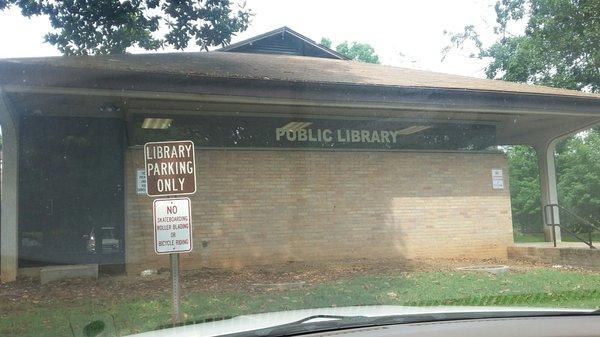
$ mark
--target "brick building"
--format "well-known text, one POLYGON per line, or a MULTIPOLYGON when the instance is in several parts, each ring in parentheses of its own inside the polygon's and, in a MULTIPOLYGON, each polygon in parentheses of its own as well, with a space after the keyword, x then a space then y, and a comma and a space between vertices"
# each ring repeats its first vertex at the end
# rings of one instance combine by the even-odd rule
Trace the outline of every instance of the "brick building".
MULTIPOLYGON (((203 266, 236 266, 256 263, 375 257, 502 257, 506 255, 506 247, 513 243, 509 189, 493 190, 491 186, 491 170, 497 168, 506 170, 506 157, 498 153, 478 153, 314 151, 197 150, 198 192, 192 196, 195 251, 182 256, 184 267, 203 266)), ((142 149, 129 149, 126 154, 127 177, 125 237, 135 237, 126 248, 129 267, 138 270, 155 262, 169 263, 164 257, 154 254, 152 226, 148 225, 152 218, 152 199, 135 193, 135 171, 144 166, 142 149)))
POLYGON ((214 52, 0 60, 0 120, 4 139, 0 260, 2 281, 14 280, 19 270, 54 263, 123 264, 128 272, 168 265, 168 257, 156 255, 153 248, 152 201, 143 191, 143 144, 150 141, 193 140, 196 146, 197 192, 190 196, 193 211, 194 251, 181 257, 185 269, 205 266, 232 267, 259 263, 373 257, 504 257, 513 240, 507 162, 497 145, 530 144, 538 150, 544 205, 557 201, 553 162, 553 146, 558 139, 600 122, 600 98, 593 94, 360 63, 348 59, 285 27, 214 52), (102 240, 102 235, 121 242, 117 252, 89 254, 89 238, 92 232, 102 240))

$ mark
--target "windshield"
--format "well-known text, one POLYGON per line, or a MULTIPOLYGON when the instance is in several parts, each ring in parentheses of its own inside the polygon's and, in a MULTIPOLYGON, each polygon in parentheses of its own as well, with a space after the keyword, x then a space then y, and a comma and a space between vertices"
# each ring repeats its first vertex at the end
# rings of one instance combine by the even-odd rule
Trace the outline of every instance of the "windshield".
POLYGON ((399 316, 421 321, 452 318, 504 317, 600 308, 600 136, 600 8, 597 1, 479 0, 350 3, 346 1, 182 1, 160 0, 122 1, 0 1, 0 124, 1 130, 0 267, 0 336, 125 336, 182 326, 208 337, 285 325, 261 334, 277 335, 292 325, 303 327, 295 333, 313 331, 326 322, 335 326, 398 323, 399 316))

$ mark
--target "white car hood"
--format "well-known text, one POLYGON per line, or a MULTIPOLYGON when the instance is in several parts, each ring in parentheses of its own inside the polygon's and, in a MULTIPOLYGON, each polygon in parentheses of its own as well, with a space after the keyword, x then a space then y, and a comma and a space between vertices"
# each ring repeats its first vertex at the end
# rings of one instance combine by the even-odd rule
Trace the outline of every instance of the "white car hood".
POLYGON ((394 315, 445 313, 507 311, 545 311, 549 312, 556 311, 591 312, 591 310, 558 309, 538 308, 506 307, 460 307, 456 306, 436 307, 379 306, 354 306, 356 307, 323 308, 287 311, 238 316, 231 319, 158 330, 132 335, 136 337, 165 337, 169 336, 186 337, 195 337, 199 336, 206 337, 217 336, 271 327, 300 320, 309 316, 320 315, 363 316, 372 317, 394 315))

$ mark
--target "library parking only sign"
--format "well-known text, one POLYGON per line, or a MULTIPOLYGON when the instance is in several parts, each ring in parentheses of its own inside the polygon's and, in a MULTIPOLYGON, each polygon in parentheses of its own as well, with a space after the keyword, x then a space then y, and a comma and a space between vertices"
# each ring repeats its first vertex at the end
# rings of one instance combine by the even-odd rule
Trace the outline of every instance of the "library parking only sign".
POLYGON ((166 254, 190 252, 193 246, 192 241, 192 226, 191 203, 189 198, 169 198, 167 199, 156 199, 153 203, 154 232, 155 252, 158 254, 166 254))
POLYGON ((194 149, 194 145, 192 141, 153 142, 146 143, 144 146, 144 155, 146 178, 146 192, 148 196, 154 197, 186 195, 194 194, 196 190, 195 156, 194 149))

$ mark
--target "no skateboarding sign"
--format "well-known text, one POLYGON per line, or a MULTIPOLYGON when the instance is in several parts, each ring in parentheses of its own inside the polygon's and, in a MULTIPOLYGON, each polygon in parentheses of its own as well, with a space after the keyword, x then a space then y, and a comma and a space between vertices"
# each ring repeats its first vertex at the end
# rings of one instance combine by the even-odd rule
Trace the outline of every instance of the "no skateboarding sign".
POLYGON ((153 201, 154 234, 155 252, 158 254, 183 253, 192 251, 192 226, 191 203, 189 198, 171 198, 169 199, 158 199, 153 201))

